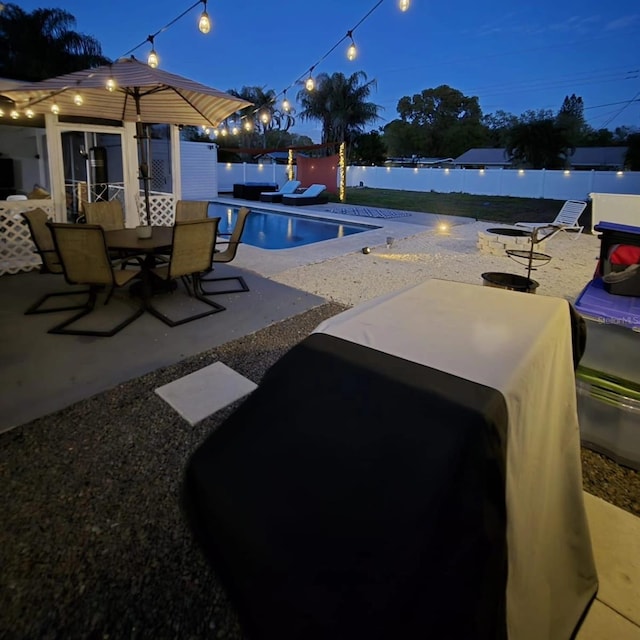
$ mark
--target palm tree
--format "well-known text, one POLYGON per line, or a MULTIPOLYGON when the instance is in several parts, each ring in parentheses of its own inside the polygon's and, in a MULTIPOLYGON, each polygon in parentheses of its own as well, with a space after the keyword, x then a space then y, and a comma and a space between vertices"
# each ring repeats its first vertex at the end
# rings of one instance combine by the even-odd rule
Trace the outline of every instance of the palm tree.
POLYGON ((364 127, 378 119, 379 106, 366 101, 376 84, 375 80, 367 81, 366 72, 360 71, 348 77, 341 73, 319 74, 316 81, 316 88, 310 92, 303 88, 298 94, 298 100, 303 108, 300 115, 303 120, 319 120, 322 124, 322 143, 337 142, 352 142, 355 136, 364 132, 364 127))
POLYGON ((36 9, 29 14, 15 4, 6 4, 0 14, 0 77, 29 81, 37 81, 83 69, 109 63, 109 59, 103 56, 100 43, 94 38, 74 31, 76 20, 74 16, 68 12, 60 9, 36 9))
POLYGON ((535 169, 559 169, 564 167, 569 157, 575 150, 567 136, 566 132, 558 127, 552 118, 527 122, 521 122, 513 127, 509 135, 505 152, 512 162, 535 169))
MULTIPOLYGON (((230 94, 253 103, 236 114, 243 124, 250 123, 252 131, 257 132, 262 138, 263 147, 266 147, 267 133, 274 130, 287 132, 295 123, 294 110, 290 108, 288 112, 276 105, 277 96, 274 90, 256 86, 250 87, 244 86, 240 91, 228 90, 230 94)), ((245 140, 252 137, 244 133, 245 140)))

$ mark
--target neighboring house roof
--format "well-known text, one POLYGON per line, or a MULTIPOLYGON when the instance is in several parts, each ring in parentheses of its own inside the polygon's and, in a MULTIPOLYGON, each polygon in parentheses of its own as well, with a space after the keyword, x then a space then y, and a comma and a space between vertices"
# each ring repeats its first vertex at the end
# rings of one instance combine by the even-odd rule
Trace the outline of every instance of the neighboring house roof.
MULTIPOLYGON (((569 157, 569 165, 576 168, 593 168, 622 169, 628 147, 577 147, 573 155, 569 157)), ((505 153, 505 149, 485 148, 475 148, 467 151, 455 159, 455 164, 461 166, 474 166, 478 165, 489 166, 510 166, 510 162, 505 153)))
POLYGON ((456 165, 510 166, 510 162, 507 156, 504 148, 474 148, 467 151, 458 157, 454 161, 456 165))
POLYGON ((574 154, 568 158, 570 163, 573 167, 603 167, 619 169, 623 168, 628 147, 577 147, 574 154))
POLYGON ((449 157, 445 158, 433 157, 425 157, 414 156, 410 157, 394 157, 388 158, 385 162, 385 164, 407 165, 429 165, 450 164, 454 162, 454 159, 449 157))

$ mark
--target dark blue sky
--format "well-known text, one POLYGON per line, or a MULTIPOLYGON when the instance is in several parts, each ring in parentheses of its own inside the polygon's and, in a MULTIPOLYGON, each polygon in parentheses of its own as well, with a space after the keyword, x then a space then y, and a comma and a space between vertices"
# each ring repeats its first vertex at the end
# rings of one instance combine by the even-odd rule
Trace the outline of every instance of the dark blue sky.
MULTIPOLYGON (((384 0, 353 33, 358 50, 356 61, 346 60, 346 41, 316 67, 316 72, 364 72, 378 83, 370 99, 382 107, 380 126, 397 117, 396 105, 399 98, 445 83, 478 99, 484 114, 502 110, 518 115, 529 109, 559 109, 565 96, 574 93, 583 97, 587 121, 596 128, 626 125, 640 128, 640 6, 637 0, 589 0, 556 2, 514 3, 503 0, 443 2, 432 0, 411 0, 408 12, 400 13, 396 0, 384 0)), ((210 0, 207 7, 214 26, 206 37, 196 29, 201 6, 194 9, 154 39, 162 68, 223 90, 256 85, 282 92, 319 60, 377 4, 377 0, 275 0, 210 0)), ((42 6, 63 8, 77 17, 77 30, 98 38, 107 57, 117 58, 147 39, 194 3, 171 0, 55 0, 47 2, 26 0, 16 3, 28 12, 42 6)), ((294 130, 319 140, 319 123, 297 121, 294 130)), ((139 59, 146 60, 150 46, 146 44, 133 52, 139 59)), ((290 100, 296 96, 297 86, 286 92, 290 100)))

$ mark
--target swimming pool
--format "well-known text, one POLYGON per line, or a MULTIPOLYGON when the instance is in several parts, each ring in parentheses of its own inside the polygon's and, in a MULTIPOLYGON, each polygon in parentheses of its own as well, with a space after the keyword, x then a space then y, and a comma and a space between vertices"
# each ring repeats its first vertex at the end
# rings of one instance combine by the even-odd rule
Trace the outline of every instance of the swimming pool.
MULTIPOLYGON (((251 208, 251 213, 247 219, 242 237, 243 243, 269 250, 293 248, 326 240, 339 238, 354 234, 379 228, 373 225, 343 222, 325 218, 315 218, 297 214, 251 208)), ((208 211, 209 217, 220 217, 219 233, 230 233, 236 222, 238 207, 216 203, 210 203, 208 211)))

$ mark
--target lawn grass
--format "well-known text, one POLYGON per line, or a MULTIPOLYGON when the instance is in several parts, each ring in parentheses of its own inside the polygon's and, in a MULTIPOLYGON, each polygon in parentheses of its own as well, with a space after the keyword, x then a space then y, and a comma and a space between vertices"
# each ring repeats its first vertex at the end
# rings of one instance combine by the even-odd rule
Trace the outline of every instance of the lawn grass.
MULTIPOLYGON (((510 224, 523 221, 540 222, 547 222, 554 219, 565 201, 536 198, 525 198, 498 196, 472 195, 461 193, 443 193, 407 191, 353 187, 347 189, 346 201, 348 204, 431 213, 445 215, 452 215, 510 224)), ((581 218, 583 224, 590 219, 591 206, 590 202, 581 218)), ((331 195, 329 200, 338 202, 337 196, 331 195)))

